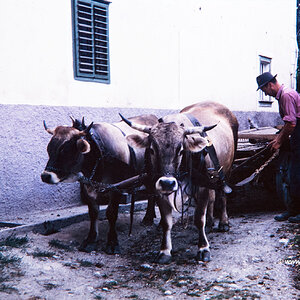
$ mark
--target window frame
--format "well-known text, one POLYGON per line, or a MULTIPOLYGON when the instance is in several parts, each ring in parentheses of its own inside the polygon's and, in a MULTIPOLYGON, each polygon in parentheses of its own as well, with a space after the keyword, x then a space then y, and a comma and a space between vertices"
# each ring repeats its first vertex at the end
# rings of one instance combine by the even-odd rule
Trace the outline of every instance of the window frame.
MULTIPOLYGON (((259 56, 259 64, 260 74, 264 73, 265 72, 271 72, 271 66, 272 58, 266 56, 260 55, 259 56)), ((259 90, 259 99, 258 101, 261 107, 271 107, 273 102, 271 96, 265 96, 262 90, 260 88, 259 90)))
POLYGON ((73 39, 73 63, 74 79, 82 81, 97 82, 101 83, 110 84, 110 64, 109 41, 109 6, 110 2, 102 0, 72 0, 72 17, 73 25, 72 23, 73 39), (86 4, 91 7, 90 17, 87 21, 92 23, 86 26, 91 28, 91 39, 90 37, 92 51, 82 50, 81 45, 79 44, 80 33, 79 26, 84 26, 83 23, 79 23, 78 18, 78 12, 79 14, 78 5, 81 4, 86 4), (105 17, 106 29, 105 27, 106 34, 102 34, 105 36, 105 39, 96 40, 102 43, 106 43, 106 46, 102 46, 107 50, 105 52, 97 51, 95 45, 96 44, 95 37, 98 34, 95 31, 95 10, 100 9, 105 12, 105 17), (107 62, 100 67, 106 69, 102 72, 106 75, 101 74, 101 70, 95 68, 97 64, 99 69, 99 63, 98 65, 96 61, 103 60, 107 62), (83 60, 93 61, 85 64, 90 66, 91 69, 84 73, 82 66, 84 64, 83 60), (80 55, 80 51, 87 53, 89 52, 91 56, 87 57, 80 55), (99 57, 100 55, 106 58, 99 57))

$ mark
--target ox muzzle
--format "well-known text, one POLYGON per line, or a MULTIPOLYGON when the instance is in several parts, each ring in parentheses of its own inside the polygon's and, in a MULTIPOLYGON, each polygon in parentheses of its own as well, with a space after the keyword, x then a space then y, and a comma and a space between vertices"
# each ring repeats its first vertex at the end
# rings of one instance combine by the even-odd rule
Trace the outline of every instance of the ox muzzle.
POLYGON ((60 176, 56 173, 47 169, 43 171, 41 175, 41 179, 44 183, 51 184, 58 184, 59 182, 70 183, 76 182, 82 174, 80 172, 76 174, 74 173, 67 175, 69 176, 64 176, 62 177, 60 176))
POLYGON ((178 190, 178 182, 176 178, 172 176, 162 176, 156 181, 155 186, 156 189, 159 193, 168 195, 178 190))

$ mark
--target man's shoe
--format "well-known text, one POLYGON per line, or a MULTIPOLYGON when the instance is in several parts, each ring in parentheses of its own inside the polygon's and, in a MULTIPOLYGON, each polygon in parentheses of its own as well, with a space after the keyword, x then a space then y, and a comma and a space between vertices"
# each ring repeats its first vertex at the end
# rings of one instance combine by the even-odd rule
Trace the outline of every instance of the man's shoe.
POLYGON ((287 220, 292 216, 288 213, 290 212, 285 212, 279 215, 277 215, 273 218, 277 221, 285 221, 287 220))
POLYGON ((293 217, 289 217, 288 220, 289 222, 294 223, 300 223, 300 214, 297 215, 293 217))

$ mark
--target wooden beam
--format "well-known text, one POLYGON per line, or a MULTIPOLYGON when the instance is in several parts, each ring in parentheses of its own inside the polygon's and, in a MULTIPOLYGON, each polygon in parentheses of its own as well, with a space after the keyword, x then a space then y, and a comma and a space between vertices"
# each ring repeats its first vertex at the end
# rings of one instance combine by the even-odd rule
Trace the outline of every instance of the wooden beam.
POLYGON ((278 134, 261 134, 257 132, 255 132, 250 133, 239 133, 238 136, 239 139, 247 139, 268 140, 270 141, 274 139, 277 135, 278 134))

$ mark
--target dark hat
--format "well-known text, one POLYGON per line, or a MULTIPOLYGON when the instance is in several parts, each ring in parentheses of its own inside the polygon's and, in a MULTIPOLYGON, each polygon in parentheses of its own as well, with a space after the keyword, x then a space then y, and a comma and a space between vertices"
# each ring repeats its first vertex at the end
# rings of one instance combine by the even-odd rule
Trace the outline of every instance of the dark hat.
POLYGON ((257 90, 261 89, 264 86, 275 78, 276 78, 277 74, 274 77, 270 72, 266 72, 264 73, 263 73, 256 78, 256 79, 258 86, 257 90))

